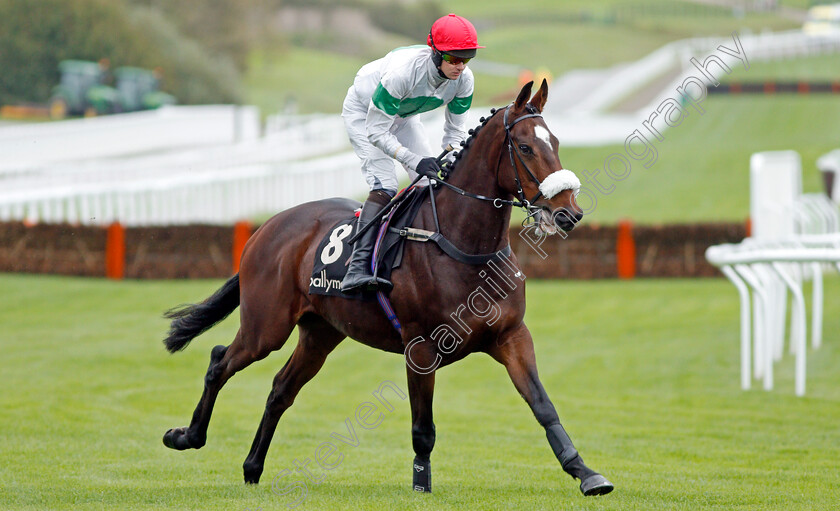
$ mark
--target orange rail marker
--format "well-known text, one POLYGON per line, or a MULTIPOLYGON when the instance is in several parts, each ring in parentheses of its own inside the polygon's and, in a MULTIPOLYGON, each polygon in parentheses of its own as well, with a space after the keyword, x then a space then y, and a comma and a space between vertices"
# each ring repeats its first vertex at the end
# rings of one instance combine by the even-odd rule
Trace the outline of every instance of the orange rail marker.
POLYGON ((636 271, 636 247, 632 232, 632 222, 629 220, 623 220, 618 223, 618 228, 616 250, 616 254, 618 277, 622 279, 631 279, 635 277, 636 271))
POLYGON ((241 256, 245 246, 252 233, 252 225, 246 221, 239 221, 234 225, 232 251, 233 269, 233 273, 238 273, 240 265, 241 256))
POLYGON ((125 270, 125 228, 118 222, 114 222, 107 229, 105 257, 105 273, 107 278, 112 279, 119 280, 123 279, 125 270))

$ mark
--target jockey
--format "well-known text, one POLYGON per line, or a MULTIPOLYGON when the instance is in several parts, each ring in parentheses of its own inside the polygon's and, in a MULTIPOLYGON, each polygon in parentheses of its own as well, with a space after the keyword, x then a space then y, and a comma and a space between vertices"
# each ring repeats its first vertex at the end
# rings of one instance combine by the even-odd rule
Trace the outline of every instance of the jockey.
MULTIPOLYGON (((453 13, 434 21, 426 45, 398 48, 382 58, 363 66, 358 73, 344 100, 342 114, 351 144, 362 163, 362 172, 371 190, 359 217, 357 229, 363 229, 396 194, 398 189, 394 160, 402 164, 412 181, 418 174, 435 178, 440 170, 425 135, 425 130, 416 115, 446 105, 442 148, 457 147, 466 137, 466 113, 471 105, 474 86, 473 73, 465 66, 478 50, 476 29, 468 20, 453 13)), ((391 283, 385 279, 372 277, 370 259, 378 230, 371 228, 355 242, 348 270, 340 288, 343 293, 377 288, 390 289, 391 283)))

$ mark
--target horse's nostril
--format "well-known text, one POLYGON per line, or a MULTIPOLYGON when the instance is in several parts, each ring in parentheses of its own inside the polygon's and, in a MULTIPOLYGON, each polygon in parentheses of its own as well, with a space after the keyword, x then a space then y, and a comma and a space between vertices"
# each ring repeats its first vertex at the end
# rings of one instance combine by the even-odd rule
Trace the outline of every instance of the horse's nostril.
POLYGON ((583 216, 578 213, 574 213, 564 208, 563 208, 555 212, 553 219, 555 224, 562 229, 566 231, 572 230, 583 216))

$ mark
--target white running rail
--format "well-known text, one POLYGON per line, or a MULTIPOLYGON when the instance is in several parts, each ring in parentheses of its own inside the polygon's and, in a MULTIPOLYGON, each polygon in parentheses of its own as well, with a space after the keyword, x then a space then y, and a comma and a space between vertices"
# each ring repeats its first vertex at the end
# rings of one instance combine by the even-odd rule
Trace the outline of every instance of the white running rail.
MULTIPOLYGON (((719 267, 724 274, 736 287, 739 293, 741 306, 741 387, 746 390, 750 388, 751 377, 750 364, 753 356, 757 377, 762 377, 764 390, 773 390, 773 363, 781 347, 773 334, 776 329, 775 312, 777 291, 773 289, 773 278, 778 277, 792 294, 794 301, 791 324, 791 349, 795 356, 795 394, 802 397, 806 392, 806 317, 804 296, 798 272, 798 265, 808 264, 815 275, 821 275, 821 263, 840 265, 840 234, 821 240, 812 240, 817 246, 803 243, 801 239, 775 245, 761 244, 748 239, 739 244, 726 244, 709 247, 706 252, 707 261, 719 267), (754 293, 754 321, 751 322, 750 305, 750 287, 754 293), (751 355, 751 338, 754 351, 751 355), (751 336, 751 324, 755 327, 751 336)), ((813 287, 812 346, 819 349, 821 343, 822 311, 823 298, 821 280, 815 278, 813 287)))
MULTIPOLYGON (((199 223, 232 223, 242 218, 274 212, 308 201, 329 197, 362 195, 368 189, 360 173, 358 160, 351 151, 341 119, 336 116, 303 116, 284 119, 282 123, 275 122, 269 134, 234 143, 221 135, 214 144, 169 151, 153 150, 155 136, 143 143, 149 154, 105 158, 98 152, 88 159, 54 162, 48 157, 33 159, 0 175, 0 221, 16 221, 104 225, 116 221, 129 225, 153 225, 199 223)), ((86 127, 100 120, 108 127, 116 126, 112 118, 83 120, 86 127)), ((62 122, 44 126, 50 135, 62 132, 62 122)), ((198 116, 185 124, 209 122, 202 111, 191 110, 198 116)), ((106 128, 92 128, 86 133, 95 139, 106 128)), ((122 119, 129 125, 136 125, 136 118, 122 119)), ((122 151, 112 150, 123 154, 130 146, 124 143, 122 151)), ((141 145, 137 141, 129 150, 137 150, 141 145)), ((130 128, 114 129, 125 134, 130 128)), ((210 135, 202 140, 215 140, 210 135)))
POLYGON ((212 105, 208 106, 167 106, 156 110, 66 121, 5 126, 0 129, 0 175, 25 173, 32 169, 60 162, 142 154, 188 147, 217 145, 258 139, 260 132, 258 108, 229 105, 212 105))
POLYGON ((805 279, 812 279, 812 347, 820 348, 822 341, 823 289, 822 275, 827 263, 829 268, 840 269, 840 216, 836 205, 823 194, 801 194, 801 157, 794 151, 755 153, 751 158, 751 204, 752 236, 737 244, 727 244, 708 247, 706 254, 707 261, 719 268, 738 290, 741 309, 741 387, 749 390, 752 376, 762 379, 765 391, 773 389, 773 363, 782 359, 786 325, 788 291, 793 298, 790 327, 790 350, 796 356, 795 391, 799 397, 805 393, 806 312, 802 284, 805 279))

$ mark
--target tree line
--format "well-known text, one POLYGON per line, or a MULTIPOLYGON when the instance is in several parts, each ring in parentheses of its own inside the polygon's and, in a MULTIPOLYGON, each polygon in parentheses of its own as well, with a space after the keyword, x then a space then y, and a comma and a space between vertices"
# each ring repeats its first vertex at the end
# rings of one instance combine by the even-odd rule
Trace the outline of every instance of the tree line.
MULTIPOLYGON (((278 35, 270 33, 270 16, 284 5, 313 5, 329 9, 333 2, 314 0, 0 0, 0 104, 43 103, 49 100, 52 88, 59 80, 58 62, 67 59, 98 61, 107 59, 112 69, 122 66, 134 66, 163 71, 163 90, 174 94, 182 104, 220 103, 240 103, 244 95, 241 76, 246 69, 248 56, 252 48, 278 35)), ((441 12, 433 0, 423 0, 413 5, 383 1, 342 0, 338 3, 367 9, 373 22, 388 31, 402 33, 422 31, 441 12)))
POLYGON ((162 70, 164 89, 186 104, 240 102, 243 96, 241 75, 254 34, 248 27, 248 18, 256 9, 267 8, 280 0, 0 0, 0 104, 31 103, 46 103, 59 77, 58 62, 67 59, 98 61, 108 59, 111 69, 127 65, 162 70))

